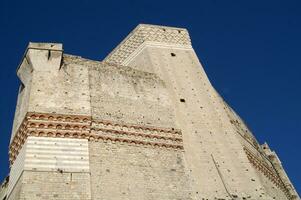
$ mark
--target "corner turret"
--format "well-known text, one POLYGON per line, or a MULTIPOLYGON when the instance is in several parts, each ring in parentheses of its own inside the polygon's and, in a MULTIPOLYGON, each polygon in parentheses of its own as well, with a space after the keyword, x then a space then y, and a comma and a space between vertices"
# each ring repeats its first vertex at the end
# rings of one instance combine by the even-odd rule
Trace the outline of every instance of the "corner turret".
POLYGON ((59 43, 36 43, 30 42, 27 48, 23 57, 22 61, 17 70, 17 74, 24 85, 28 82, 30 73, 34 70, 41 71, 52 71, 59 70, 59 69, 61 65, 63 50, 63 45, 59 43))

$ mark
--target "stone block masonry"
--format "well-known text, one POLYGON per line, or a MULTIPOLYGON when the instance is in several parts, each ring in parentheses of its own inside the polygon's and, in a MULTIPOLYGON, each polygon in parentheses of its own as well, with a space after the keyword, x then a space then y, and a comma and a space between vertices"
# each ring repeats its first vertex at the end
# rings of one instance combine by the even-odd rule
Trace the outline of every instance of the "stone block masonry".
POLYGON ((59 199, 104 200, 230 200, 296 200, 300 199, 284 170, 275 152, 271 151, 267 144, 260 145, 254 136, 242 120, 220 96, 212 86, 193 49, 187 29, 140 24, 102 61, 95 61, 63 53, 63 44, 53 43, 30 43, 17 70, 17 74, 21 81, 9 150, 10 168, 9 178, 1 186, 0 199, 19 200, 59 199))

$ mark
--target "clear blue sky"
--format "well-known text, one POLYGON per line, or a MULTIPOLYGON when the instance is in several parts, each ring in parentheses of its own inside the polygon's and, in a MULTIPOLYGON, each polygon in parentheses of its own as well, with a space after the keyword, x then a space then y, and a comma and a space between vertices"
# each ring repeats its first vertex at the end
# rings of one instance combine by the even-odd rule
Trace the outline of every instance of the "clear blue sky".
POLYGON ((139 23, 148 23, 184 27, 188 29, 192 38, 193 45, 212 83, 225 99, 241 116, 245 120, 260 142, 267 141, 280 157, 287 172, 298 191, 301 191, 301 160, 300 156, 301 150, 301 104, 301 65, 301 0, 285 0, 281 1, 259 0, 246 1, 234 0, 197 0, 193 1, 163 0, 132 0, 114 1, 110 0, 80 1, 75 0, 69 1, 58 0, 44 1, 26 1, 0 0, 0 7, 0 71, 0 87, 2 94, 0 98, 0 180, 8 174, 8 158, 7 153, 19 82, 16 76, 15 71, 21 59, 23 53, 29 41, 40 42, 63 42, 65 52, 92 59, 101 60, 139 23))

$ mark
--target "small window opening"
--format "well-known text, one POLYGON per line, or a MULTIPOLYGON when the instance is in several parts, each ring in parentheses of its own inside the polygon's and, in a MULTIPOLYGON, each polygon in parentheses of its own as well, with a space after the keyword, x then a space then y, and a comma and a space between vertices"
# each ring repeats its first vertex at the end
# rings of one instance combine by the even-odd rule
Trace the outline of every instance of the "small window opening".
POLYGON ((21 83, 19 89, 19 93, 20 93, 24 90, 25 86, 21 81, 21 83))
POLYGON ((48 51, 48 61, 50 59, 51 55, 51 51, 49 49, 48 51))
POLYGON ((181 102, 185 102, 185 99, 181 98, 180 101, 181 102))
POLYGON ((171 56, 174 57, 177 55, 175 53, 171 53, 171 56))

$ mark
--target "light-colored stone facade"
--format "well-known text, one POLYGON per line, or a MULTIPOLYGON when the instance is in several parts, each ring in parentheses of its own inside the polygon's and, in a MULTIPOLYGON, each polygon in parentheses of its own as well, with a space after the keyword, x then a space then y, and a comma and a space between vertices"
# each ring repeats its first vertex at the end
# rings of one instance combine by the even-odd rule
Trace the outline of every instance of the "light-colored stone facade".
POLYGON ((135 200, 217 200, 247 199, 254 200, 296 200, 300 199, 284 170, 275 152, 271 151, 267 144, 260 145, 245 124, 217 93, 210 83, 192 47, 188 31, 184 29, 141 24, 102 61, 94 61, 63 53, 63 45, 52 43, 30 43, 25 53, 17 72, 21 82, 9 152, 11 169, 9 181, 1 186, 1 198, 21 200, 30 199, 93 199, 116 200, 124 199, 135 200))

